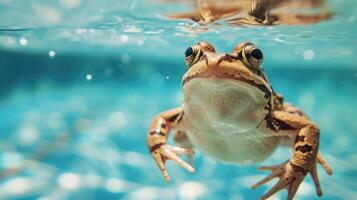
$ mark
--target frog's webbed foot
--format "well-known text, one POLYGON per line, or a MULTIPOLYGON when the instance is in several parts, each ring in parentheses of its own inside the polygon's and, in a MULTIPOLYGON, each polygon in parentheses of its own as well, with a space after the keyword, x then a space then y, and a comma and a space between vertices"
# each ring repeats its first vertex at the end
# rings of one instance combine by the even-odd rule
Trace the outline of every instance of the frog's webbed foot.
POLYGON ((165 144, 162 145, 156 149, 151 152, 153 157, 161 172, 164 177, 165 181, 170 181, 170 178, 167 171, 165 163, 167 160, 171 160, 176 161, 179 165, 187 170, 192 173, 194 173, 195 169, 189 164, 182 160, 179 156, 180 155, 187 154, 185 155, 191 156, 195 153, 194 152, 191 148, 188 148, 176 147, 165 144))
POLYGON ((293 144, 292 156, 290 160, 280 165, 259 168, 262 170, 269 170, 273 172, 253 186, 253 189, 269 181, 274 178, 279 178, 279 180, 261 199, 265 199, 283 189, 288 189, 288 200, 292 199, 297 191, 301 183, 304 179, 307 173, 310 173, 315 185, 318 197, 322 195, 322 194, 316 168, 317 163, 321 164, 329 175, 333 173, 331 169, 324 160, 318 151, 319 138, 320 132, 318 127, 308 120, 308 118, 300 113, 294 112, 293 113, 286 111, 274 111, 272 114, 272 119, 276 124, 279 131, 279 126, 288 126, 290 130, 297 131, 295 137, 291 137, 293 144), (283 125, 279 125, 279 121, 283 122, 283 125))
POLYGON ((269 170, 273 172, 265 178, 253 185, 252 188, 254 189, 266 183, 274 178, 279 178, 279 180, 274 187, 267 192, 261 199, 266 199, 268 198, 277 192, 285 188, 288 192, 288 198, 289 200, 293 198, 302 181, 303 181, 306 174, 309 173, 311 176, 315 185, 317 195, 322 197, 322 192, 319 181, 317 171, 317 163, 321 164, 324 168, 327 174, 332 175, 332 170, 327 164, 319 153, 318 153, 317 157, 317 161, 313 164, 310 170, 306 171, 298 166, 294 166, 291 162, 287 161, 279 165, 271 166, 264 166, 257 169, 260 170, 269 170))
POLYGON ((254 189, 261 185, 262 185, 274 178, 279 178, 279 181, 264 195, 263 195, 261 199, 266 199, 268 198, 277 192, 285 188, 288 192, 288 198, 289 200, 293 198, 296 192, 304 178, 306 174, 307 173, 305 173, 299 169, 294 169, 294 167, 290 162, 286 162, 284 163, 279 165, 271 166, 266 166, 258 168, 260 170, 268 170, 272 171, 272 173, 251 187, 254 189))

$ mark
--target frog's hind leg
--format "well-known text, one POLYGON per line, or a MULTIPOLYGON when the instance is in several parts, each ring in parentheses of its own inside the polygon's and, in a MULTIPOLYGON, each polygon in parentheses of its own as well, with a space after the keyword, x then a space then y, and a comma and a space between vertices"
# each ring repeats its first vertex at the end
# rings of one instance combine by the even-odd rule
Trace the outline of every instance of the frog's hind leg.
POLYGON ((307 173, 310 173, 316 186, 317 195, 321 197, 322 193, 316 170, 316 164, 318 163, 323 165, 328 174, 332 173, 331 169, 318 153, 319 141, 319 130, 307 117, 284 111, 274 111, 271 115, 271 125, 275 125, 272 130, 290 133, 295 131, 294 137, 286 135, 293 139, 292 145, 293 147, 293 153, 291 159, 284 163, 279 165, 259 168, 259 169, 272 171, 272 173, 252 187, 255 188, 269 181, 274 178, 279 178, 279 180, 274 187, 267 192, 262 198, 263 199, 268 198, 275 193, 283 189, 288 189, 288 199, 292 199, 297 191, 301 183, 304 179, 307 173))

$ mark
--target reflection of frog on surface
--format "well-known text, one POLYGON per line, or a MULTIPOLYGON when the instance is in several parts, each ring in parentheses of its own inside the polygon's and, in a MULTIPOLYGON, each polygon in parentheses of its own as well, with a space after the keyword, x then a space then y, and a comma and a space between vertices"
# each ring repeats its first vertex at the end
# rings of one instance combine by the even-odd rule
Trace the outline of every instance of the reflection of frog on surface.
POLYGON ((275 93, 268 81, 261 67, 261 63, 263 59, 263 54, 254 44, 246 42, 235 47, 232 53, 216 53, 214 48, 210 43, 202 42, 189 47, 186 51, 186 61, 188 68, 182 83, 184 98, 182 106, 159 114, 153 121, 148 136, 148 146, 153 157, 161 171, 166 181, 170 180, 165 164, 165 160, 173 160, 186 169, 191 172, 195 171, 193 167, 181 159, 178 155, 183 154, 193 155, 193 150, 189 147, 195 146, 207 154, 226 162, 247 164, 261 161, 269 157, 279 144, 290 144, 293 148, 291 159, 279 165, 267 167, 261 167, 260 169, 273 171, 270 175, 253 186, 255 188, 276 177, 280 178, 277 184, 263 196, 263 200, 285 187, 288 191, 288 199, 292 199, 302 181, 308 173, 312 176, 318 195, 322 195, 316 169, 317 163, 321 164, 330 175, 331 170, 318 151, 320 130, 302 111, 284 102, 281 96, 275 93), (175 139, 182 147, 177 147, 166 144, 170 130, 176 132, 175 139))
POLYGON ((320 8, 324 4, 324 0, 245 0, 240 1, 234 0, 225 0, 221 1, 207 0, 196 0, 195 3, 196 11, 189 13, 173 14, 169 14, 169 18, 174 18, 191 19, 195 21, 204 23, 211 22, 222 19, 232 25, 242 25, 246 24, 259 25, 286 24, 292 25, 299 24, 310 24, 319 22, 331 18, 331 13, 327 11, 316 12, 316 8, 320 8), (306 13, 310 8, 314 8, 314 13, 306 13), (298 12, 299 10, 305 12, 298 12))

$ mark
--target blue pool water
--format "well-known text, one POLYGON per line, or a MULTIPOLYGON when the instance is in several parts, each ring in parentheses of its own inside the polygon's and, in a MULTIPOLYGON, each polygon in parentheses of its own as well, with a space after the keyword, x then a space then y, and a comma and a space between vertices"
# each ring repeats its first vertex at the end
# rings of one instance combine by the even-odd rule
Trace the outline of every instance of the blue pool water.
MULTIPOLYGON (((333 169, 335 174, 328 176, 320 166, 318 170, 324 194, 323 199, 357 199, 357 154, 356 147, 357 125, 356 121, 357 111, 357 38, 357 4, 352 0, 327 2, 334 15, 331 20, 312 25, 288 26, 260 26, 232 27, 223 22, 204 26, 188 20, 173 20, 165 17, 167 13, 188 11, 192 9, 190 5, 155 1, 119 1, 113 0, 101 1, 65 0, 53 1, 27 0, 0 0, 0 199, 36 199, 41 200, 66 199, 257 199, 264 194, 273 182, 253 191, 250 186, 268 174, 255 169, 261 165, 277 164, 289 158, 290 149, 280 148, 264 163, 251 166, 238 166, 219 163, 196 150, 194 163, 197 173, 190 174, 170 161, 168 167, 173 182, 166 184, 148 152, 146 144, 146 132, 153 116, 162 111, 180 105, 182 98, 180 83, 185 67, 183 56, 185 49, 192 44, 203 40, 210 41, 218 51, 229 52, 238 42, 249 41, 256 43, 264 52, 264 68, 275 90, 283 94, 286 100, 302 108, 321 128, 321 151, 333 169)), ((296 199, 318 199, 311 178, 307 177, 298 192, 296 199)), ((285 199, 286 191, 276 194, 270 199, 285 199)))

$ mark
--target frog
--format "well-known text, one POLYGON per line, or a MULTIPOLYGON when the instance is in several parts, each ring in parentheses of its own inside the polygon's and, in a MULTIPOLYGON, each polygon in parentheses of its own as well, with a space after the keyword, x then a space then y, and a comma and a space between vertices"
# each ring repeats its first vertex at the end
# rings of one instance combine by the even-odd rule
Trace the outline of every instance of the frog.
POLYGON ((317 164, 321 165, 330 176, 333 172, 319 151, 319 145, 320 129, 302 110, 285 101, 282 95, 276 93, 269 81, 262 66, 263 58, 263 52, 252 42, 243 42, 235 46, 231 53, 217 53, 213 45, 204 41, 191 45, 185 52, 185 61, 187 68, 182 80, 183 100, 181 106, 160 113, 154 117, 147 134, 147 142, 148 148, 156 164, 167 182, 171 180, 166 167, 166 161, 171 160, 191 173, 196 172, 191 161, 187 161, 181 156, 188 156, 192 159, 195 149, 199 149, 204 154, 222 162, 240 165, 247 165, 261 162, 270 157, 279 146, 292 147, 290 159, 280 164, 272 166, 262 166, 257 170, 269 170, 270 174, 252 186, 253 190, 275 178, 280 179, 273 187, 263 195, 261 199, 266 199, 285 188, 288 192, 287 199, 293 199, 297 191, 307 174, 311 175, 315 186, 317 195, 322 197, 322 192, 317 172, 317 164), (177 145, 168 144, 169 135, 172 135, 177 145))

